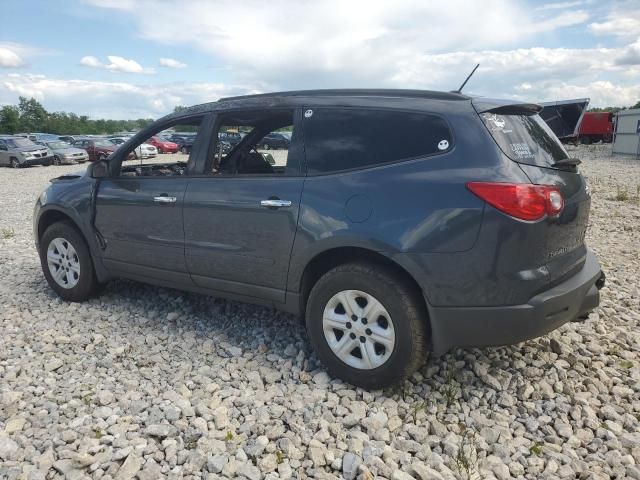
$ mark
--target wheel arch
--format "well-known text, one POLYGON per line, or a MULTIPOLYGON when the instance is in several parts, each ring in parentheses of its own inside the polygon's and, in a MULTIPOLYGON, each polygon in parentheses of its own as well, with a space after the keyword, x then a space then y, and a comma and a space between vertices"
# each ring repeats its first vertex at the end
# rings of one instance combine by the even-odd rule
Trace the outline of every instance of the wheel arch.
POLYGON ((430 323, 428 317, 428 307, 424 292, 409 270, 390 257, 380 252, 362 247, 343 246, 330 248, 318 253, 308 261, 302 273, 299 285, 299 311, 304 315, 309 294, 316 282, 328 271, 342 264, 360 262, 384 266, 403 279, 424 308, 425 320, 430 330, 430 323))
POLYGON ((77 230, 86 243, 90 253, 96 275, 100 282, 106 282, 111 276, 104 267, 102 263, 101 258, 96 251, 95 241, 90 237, 77 219, 70 213, 58 208, 51 207, 42 211, 38 217, 37 221, 35 234, 37 234, 36 243, 40 248, 40 240, 46 229, 55 223, 60 222, 67 222, 77 230))

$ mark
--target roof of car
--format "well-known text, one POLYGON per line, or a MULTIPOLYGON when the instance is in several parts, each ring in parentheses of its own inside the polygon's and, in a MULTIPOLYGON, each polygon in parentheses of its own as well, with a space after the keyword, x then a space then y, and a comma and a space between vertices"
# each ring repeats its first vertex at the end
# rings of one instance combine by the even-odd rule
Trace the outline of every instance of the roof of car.
POLYGON ((231 97, 226 97, 219 99, 220 103, 224 101, 257 98, 284 97, 291 97, 300 96, 304 97, 317 96, 338 96, 342 97, 346 96, 359 97, 399 97, 420 98, 440 100, 467 100, 471 97, 455 92, 448 92, 425 90, 395 89, 317 89, 315 90, 309 90, 287 91, 231 97))

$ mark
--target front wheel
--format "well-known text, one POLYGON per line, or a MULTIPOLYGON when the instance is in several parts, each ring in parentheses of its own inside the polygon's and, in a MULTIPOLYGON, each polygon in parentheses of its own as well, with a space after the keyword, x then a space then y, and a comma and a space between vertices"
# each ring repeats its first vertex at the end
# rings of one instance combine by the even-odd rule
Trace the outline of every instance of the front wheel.
POLYGON ((424 362, 426 356, 428 335, 426 312, 418 294, 405 279, 394 271, 386 267, 361 263, 352 263, 339 266, 326 273, 311 290, 307 304, 306 325, 311 341, 317 354, 330 373, 354 385, 369 389, 378 389, 402 382, 424 362))
POLYGON ((56 155, 53 160, 53 165, 58 166, 60 166, 62 163, 60 157, 56 155))
POLYGON ((49 285, 59 296, 68 301, 79 302, 90 298, 97 290, 98 284, 89 250, 83 237, 74 226, 67 222, 57 222, 48 227, 40 239, 39 250, 42 270, 49 285))
POLYGON ((20 168, 20 164, 18 160, 14 158, 13 157, 10 161, 10 164, 11 168, 16 168, 14 169, 20 168))
POLYGON ((157 153, 160 154, 164 153, 162 149, 163 148, 158 147, 157 149, 157 153))

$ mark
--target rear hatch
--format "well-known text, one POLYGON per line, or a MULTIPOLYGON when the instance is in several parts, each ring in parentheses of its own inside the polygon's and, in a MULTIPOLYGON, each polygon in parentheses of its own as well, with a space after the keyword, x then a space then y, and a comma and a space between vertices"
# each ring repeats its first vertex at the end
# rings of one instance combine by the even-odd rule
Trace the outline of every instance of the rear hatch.
POLYGON ((571 158, 556 136, 538 114, 541 107, 534 104, 518 104, 478 100, 474 100, 474 105, 483 122, 502 152, 510 159, 518 164, 533 184, 544 185, 554 185, 560 190, 564 199, 564 207, 559 216, 545 218, 536 224, 536 236, 543 245, 538 245, 530 253, 532 263, 531 267, 543 266, 549 271, 549 280, 559 282, 573 274, 583 266, 586 255, 586 249, 584 240, 589 217, 590 198, 584 178, 578 171, 579 160, 571 158))

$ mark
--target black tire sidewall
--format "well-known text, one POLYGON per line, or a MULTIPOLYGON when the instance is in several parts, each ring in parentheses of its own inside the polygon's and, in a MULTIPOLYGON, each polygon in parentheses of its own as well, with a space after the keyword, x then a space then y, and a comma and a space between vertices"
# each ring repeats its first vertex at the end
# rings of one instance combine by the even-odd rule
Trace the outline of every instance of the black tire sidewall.
POLYGON ((39 243, 39 252, 42 269, 49 286, 61 297, 66 300, 76 302, 84 301, 92 296, 95 292, 97 282, 95 278, 94 268, 89 249, 82 235, 78 232, 76 228, 67 222, 58 222, 48 227, 42 236, 39 243), (78 256, 80 264, 80 277, 78 282, 72 289, 66 289, 57 284, 50 273, 47 261, 47 252, 50 242, 56 238, 63 238, 73 246, 78 256))
POLYGON ((342 271, 338 269, 329 272, 319 280, 310 293, 306 314, 306 325, 308 334, 316 352, 331 374, 339 377, 355 385, 367 388, 379 388, 396 383, 406 377, 406 370, 412 362, 414 355, 424 356, 424 352, 415 352, 413 337, 416 333, 411 330, 416 326, 410 319, 412 307, 404 303, 404 292, 400 292, 401 287, 390 278, 379 276, 370 276, 354 271, 342 271), (337 293, 344 290, 359 290, 374 296, 385 308, 391 317, 396 337, 394 349, 390 357, 382 366, 369 370, 356 369, 346 364, 337 357, 326 342, 322 325, 323 312, 329 300, 337 293))

